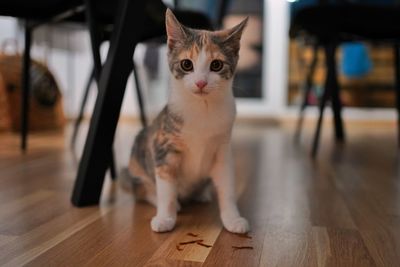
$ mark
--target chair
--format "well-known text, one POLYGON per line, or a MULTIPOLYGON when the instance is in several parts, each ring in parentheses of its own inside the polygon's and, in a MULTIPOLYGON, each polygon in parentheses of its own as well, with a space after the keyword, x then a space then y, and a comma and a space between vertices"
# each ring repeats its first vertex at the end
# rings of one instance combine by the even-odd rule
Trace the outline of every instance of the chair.
MULTIPOLYGON (((5 1, 0 4, 0 15, 19 18, 25 20, 25 44, 24 49, 22 77, 21 118, 21 149, 25 152, 27 148, 27 144, 29 117, 28 118, 29 108, 30 82, 30 65, 31 63, 30 54, 33 30, 40 26, 49 23, 56 23, 66 21, 76 21, 80 16, 79 23, 86 23, 86 16, 82 16, 85 10, 85 4, 82 0, 64 1, 60 0, 54 1, 43 0, 38 2, 33 3, 30 1, 16 0, 18 1, 5 1)), ((112 156, 110 163, 111 178, 115 178, 116 174, 114 161, 112 156)), ((98 53, 93 52, 94 58, 98 53)), ((96 49, 94 45, 92 49, 96 49)))
POLYGON ((72 0, 68 1, 64 0, 44 0, 36 1, 14 0, 12 1, 0 1, 0 16, 7 16, 19 18, 24 20, 25 35, 23 60, 22 79, 21 83, 22 85, 21 105, 22 109, 21 114, 21 150, 26 151, 27 145, 28 123, 29 98, 30 90, 30 83, 29 79, 30 67, 30 55, 32 36, 34 29, 46 23, 52 23, 61 21, 78 13, 83 11, 83 0, 72 0))
POLYGON ((340 142, 344 141, 345 135, 341 114, 342 105, 340 99, 340 88, 337 77, 337 68, 335 55, 338 45, 343 42, 360 40, 374 42, 385 42, 393 45, 395 62, 394 63, 396 79, 396 107, 398 115, 398 141, 400 146, 400 73, 399 62, 400 58, 399 53, 400 31, 400 5, 380 5, 352 4, 345 0, 339 1, 337 5, 332 5, 320 0, 318 5, 307 7, 299 11, 294 17, 291 24, 290 35, 293 37, 304 33, 315 38, 314 58, 310 68, 305 89, 305 93, 300 113, 298 129, 301 128, 301 123, 304 109, 307 105, 306 100, 310 91, 311 82, 313 73, 315 67, 316 55, 318 48, 323 48, 325 55, 326 73, 325 88, 319 104, 319 116, 314 136, 311 154, 313 158, 317 155, 324 111, 327 102, 330 100, 333 112, 336 140, 340 142))

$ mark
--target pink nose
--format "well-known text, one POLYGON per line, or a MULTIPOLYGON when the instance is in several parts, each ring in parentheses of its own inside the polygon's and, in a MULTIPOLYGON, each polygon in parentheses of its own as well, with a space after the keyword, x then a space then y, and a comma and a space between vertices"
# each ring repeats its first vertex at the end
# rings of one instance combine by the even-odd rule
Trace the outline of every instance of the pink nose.
POLYGON ((207 82, 203 80, 200 80, 195 83, 196 85, 199 89, 203 89, 207 84, 207 82))

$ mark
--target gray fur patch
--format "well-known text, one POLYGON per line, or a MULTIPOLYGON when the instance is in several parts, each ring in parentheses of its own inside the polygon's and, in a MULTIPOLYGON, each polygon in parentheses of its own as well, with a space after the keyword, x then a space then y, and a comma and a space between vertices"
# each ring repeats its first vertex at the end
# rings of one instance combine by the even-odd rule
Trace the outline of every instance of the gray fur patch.
POLYGON ((167 105, 162 111, 158 117, 155 122, 156 127, 162 131, 163 135, 158 137, 154 138, 153 144, 154 154, 155 166, 160 166, 166 163, 165 159, 169 153, 180 153, 177 147, 171 139, 175 136, 179 135, 181 128, 183 124, 183 119, 178 115, 170 111, 167 105))
POLYGON ((150 132, 148 128, 143 128, 136 137, 135 140, 131 155, 136 158, 138 162, 149 176, 152 177, 154 176, 154 165, 152 159, 151 161, 151 156, 150 152, 147 147, 148 140, 149 136, 148 136, 150 132))
POLYGON ((240 44, 236 42, 232 41, 226 41, 221 38, 222 37, 216 36, 211 36, 212 41, 218 46, 221 52, 225 57, 229 68, 225 69, 220 72, 221 77, 228 79, 232 77, 235 71, 239 57, 239 54, 240 44))

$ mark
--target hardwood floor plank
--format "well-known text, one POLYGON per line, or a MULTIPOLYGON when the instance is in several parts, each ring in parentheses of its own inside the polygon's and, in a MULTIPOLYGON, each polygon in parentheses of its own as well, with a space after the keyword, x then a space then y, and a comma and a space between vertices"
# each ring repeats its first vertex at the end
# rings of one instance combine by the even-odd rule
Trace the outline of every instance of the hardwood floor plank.
POLYGON ((85 217, 81 216, 81 219, 53 236, 46 236, 46 231, 49 227, 53 227, 53 225, 59 223, 65 219, 64 217, 60 217, 61 220, 56 220, 56 223, 52 222, 41 227, 41 229, 30 232, 20 238, 17 238, 7 245, 7 254, 0 257, 0 263, 3 266, 20 266, 28 263, 31 265, 29 262, 33 260, 54 247, 68 238, 91 224, 112 210, 112 207, 105 207, 100 210, 93 212, 88 216, 85 217))
POLYGON ((400 238, 400 232, 398 228, 394 229, 393 228, 387 229, 381 227, 373 230, 360 230, 361 235, 364 242, 374 260, 378 266, 399 266, 400 253, 398 245, 400 238))
POLYGON ((357 229, 345 201, 339 191, 330 177, 325 175, 325 173, 320 171, 319 167, 310 169, 311 180, 310 185, 309 200, 311 215, 310 213, 312 226, 316 226, 345 229, 357 229))
POLYGON ((53 196, 54 196, 55 192, 47 190, 39 190, 20 198, 16 199, 10 202, 8 202, 0 204, 0 218, 4 218, 8 220, 16 216, 24 210, 28 209, 35 205, 39 202, 47 200, 53 196))
POLYGON ((324 227, 320 227, 316 226, 312 228, 312 238, 314 242, 315 246, 315 250, 316 256, 317 266, 328 266, 328 261, 333 257, 332 252, 330 241, 330 239, 326 228, 324 227))
POLYGON ((102 249, 97 252, 84 266, 124 266, 128 265, 133 266, 143 266, 146 262, 162 244, 168 236, 168 234, 162 235, 156 234, 152 232, 148 224, 155 211, 147 205, 143 204, 144 205, 136 205, 131 220, 126 222, 127 227, 117 233, 114 239, 102 249), (135 214, 140 214, 140 216, 135 216, 135 214))
POLYGON ((317 252, 313 241, 311 228, 307 229, 297 229, 274 226, 267 227, 262 250, 262 257, 259 266, 280 266, 284 267, 295 266, 318 266, 317 252))
MULTIPOLYGON (((0 234, 0 250, 1 248, 1 247, 7 245, 13 241, 17 238, 17 236, 3 235, 0 234)), ((0 255, 1 257, 1 253, 0 255)))
MULTIPOLYGON (((394 196, 390 197, 393 185, 389 183, 384 186, 385 182, 378 179, 382 176, 375 176, 376 179, 371 178, 370 174, 363 173, 361 175, 356 171, 350 167, 342 167, 333 172, 334 176, 338 183, 338 187, 342 190, 345 200, 348 206, 367 248, 368 248, 376 263, 380 266, 397 266, 400 258, 400 248, 392 244, 400 243, 400 232, 398 228, 400 224, 400 217, 389 212, 393 209, 387 209, 383 203, 389 204, 396 200, 394 196), (387 194, 384 198, 387 200, 380 204, 379 197, 382 194, 387 194), (368 184, 369 179, 373 184, 380 183, 373 186, 368 184), (353 181, 350 180, 349 174, 351 175, 353 181), (345 177, 349 177, 344 183, 345 177)), ((385 173, 384 177, 390 176, 385 173)))
POLYGON ((67 199, 66 195, 59 194, 55 194, 54 196, 40 201, 33 205, 26 207, 14 216, 12 217, 5 217, 0 223, 0 233, 12 235, 21 235, 32 230, 33 229, 57 216, 58 216, 66 212, 71 208, 71 204, 63 200, 67 199))
POLYGON ((184 261, 168 259, 160 259, 156 261, 148 263, 144 266, 149 267, 176 267, 198 267, 202 266, 202 263, 198 262, 184 261))
POLYGON ((375 260, 371 257, 370 253, 365 245, 363 240, 359 232, 354 230, 346 229, 327 229, 328 235, 330 242, 330 252, 331 256, 327 258, 327 266, 376 266, 375 260))

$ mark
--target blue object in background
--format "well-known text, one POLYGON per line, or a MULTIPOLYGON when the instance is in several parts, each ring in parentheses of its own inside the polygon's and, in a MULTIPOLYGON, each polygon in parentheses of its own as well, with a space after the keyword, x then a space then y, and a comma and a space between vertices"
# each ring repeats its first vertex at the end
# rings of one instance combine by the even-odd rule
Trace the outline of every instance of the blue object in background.
POLYGON ((363 76, 367 74, 371 71, 372 67, 372 63, 369 56, 368 51, 365 45, 361 43, 346 43, 342 45, 342 60, 341 65, 342 73, 346 76, 352 78, 358 78, 363 76))

